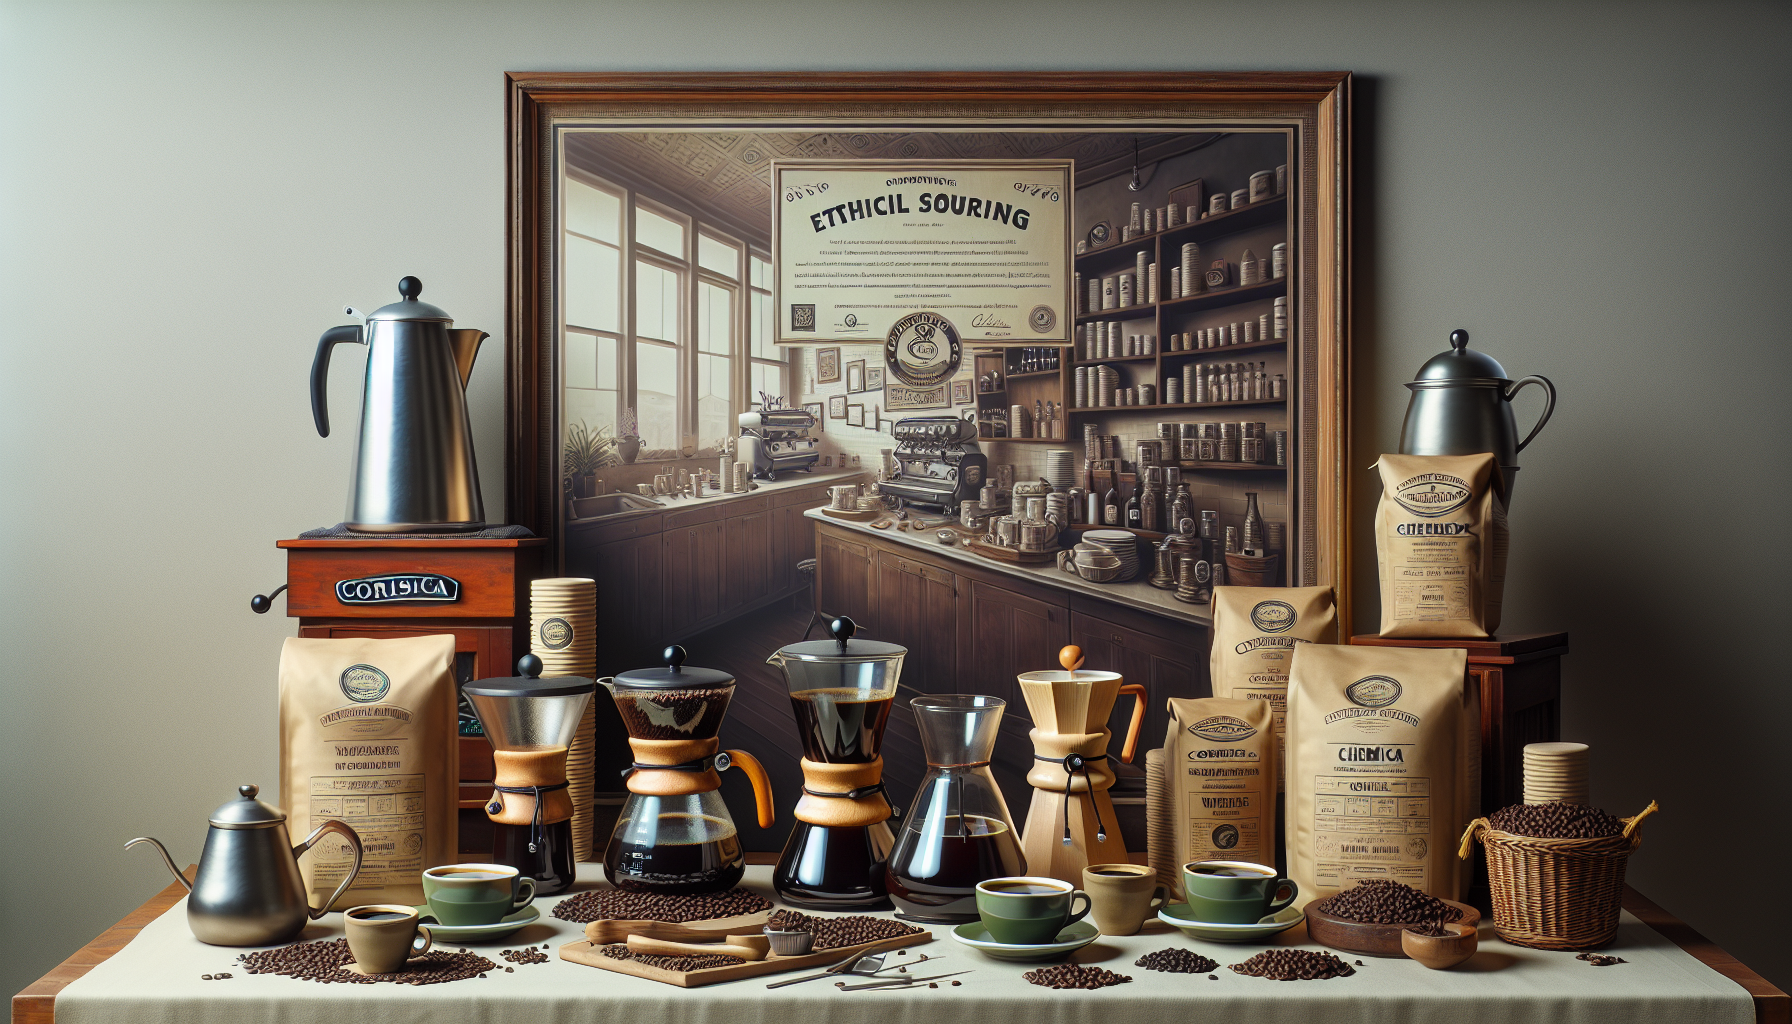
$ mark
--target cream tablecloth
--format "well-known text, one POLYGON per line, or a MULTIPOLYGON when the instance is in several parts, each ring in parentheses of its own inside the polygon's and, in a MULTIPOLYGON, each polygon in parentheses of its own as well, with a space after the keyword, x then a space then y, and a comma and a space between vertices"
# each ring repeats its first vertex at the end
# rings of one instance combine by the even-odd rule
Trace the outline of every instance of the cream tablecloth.
MULTIPOLYGON (((840 992, 825 980, 769 991, 761 978, 686 990, 559 960, 435 986, 326 985, 269 975, 246 975, 234 961, 240 950, 206 946, 191 937, 182 902, 147 926, 127 947, 60 992, 54 1005, 59 1024, 270 1021, 285 1024, 341 1024, 358 1021, 482 1024, 585 1022, 608 1024, 1042 1024, 1151 1024, 1198 1019, 1240 1024, 1383 1022, 1633 1024, 1744 1024, 1755 1019, 1748 994, 1626 913, 1613 952, 1630 963, 1598 969, 1565 954, 1507 946, 1484 925, 1478 955, 1457 970, 1432 972, 1411 961, 1368 958, 1352 977, 1322 981, 1276 982, 1226 971, 1262 947, 1198 943, 1155 923, 1138 936, 1100 939, 1073 958, 1133 976, 1133 983, 1094 991, 1053 991, 1029 985, 1020 978, 1028 966, 991 960, 955 942, 946 928, 935 928, 936 941, 910 950, 947 956, 916 973, 973 969, 960 986, 893 992, 840 992), (1221 962, 1217 977, 1159 974, 1130 966, 1139 955, 1167 947, 1192 948, 1221 962), (200 981, 200 975, 222 970, 237 975, 224 981, 200 981)), ((541 922, 496 944, 467 946, 496 960, 499 949, 582 939, 582 928, 546 915, 541 922)), ((305 940, 340 936, 341 916, 333 913, 306 929, 305 940)), ((753 867, 747 884, 771 896, 769 867, 753 867)), ((1280 944, 1316 948, 1298 927, 1280 936, 1280 944)), ((601 867, 581 864, 582 887, 601 883, 601 867)))

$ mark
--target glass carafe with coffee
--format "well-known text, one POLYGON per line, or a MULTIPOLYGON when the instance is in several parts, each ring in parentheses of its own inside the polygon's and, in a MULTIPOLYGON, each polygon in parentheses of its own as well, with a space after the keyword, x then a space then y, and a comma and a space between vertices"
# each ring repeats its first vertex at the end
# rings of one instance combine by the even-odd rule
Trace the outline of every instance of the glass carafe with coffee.
POLYGON ((735 825, 720 792, 720 772, 736 765, 748 774, 755 793, 758 824, 764 829, 773 823, 772 792, 761 764, 749 754, 739 750, 719 751, 718 733, 737 681, 725 671, 684 665, 686 650, 675 645, 664 650, 665 667, 634 670, 597 681, 607 687, 629 732, 634 761, 627 775, 628 798, 604 853, 605 875, 613 885, 625 890, 674 894, 719 892, 739 884, 746 863, 735 825))
POLYGON ((484 808, 493 825, 492 862, 516 868, 520 876, 534 880, 535 891, 544 896, 568 891, 575 880, 572 827, 573 807, 566 775, 567 753, 596 686, 592 679, 569 676, 541 679, 542 661, 530 653, 518 660, 519 677, 478 680, 462 687, 492 746, 495 772, 494 791, 484 808))
POLYGON ((962 923, 978 919, 976 886, 987 879, 1027 874, 1020 840, 989 764, 1006 702, 994 697, 970 695, 926 695, 910 701, 928 767, 914 802, 905 818, 888 861, 886 879, 890 898, 903 918, 926 922, 962 923))
POLYGON ((767 660, 783 669, 803 746, 803 792, 793 812, 797 822, 775 870, 773 884, 783 902, 809 909, 888 909, 884 868, 895 839, 887 822, 894 812, 882 786, 883 762, 879 752, 907 648, 898 645, 854 638, 856 624, 843 616, 829 623, 832 640, 797 643, 781 648, 767 660))

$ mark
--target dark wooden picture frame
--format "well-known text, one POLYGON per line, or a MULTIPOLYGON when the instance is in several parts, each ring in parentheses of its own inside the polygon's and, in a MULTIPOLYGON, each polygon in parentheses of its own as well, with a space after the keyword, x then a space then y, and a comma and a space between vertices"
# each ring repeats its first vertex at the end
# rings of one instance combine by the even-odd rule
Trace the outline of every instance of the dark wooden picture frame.
POLYGON ((1295 457, 1289 471, 1288 506, 1302 510, 1289 529, 1288 583, 1337 587, 1341 628, 1348 632, 1350 549, 1349 382, 1350 264, 1350 75, 1344 72, 1122 73, 999 72, 835 73, 607 73, 511 72, 507 78, 507 506, 509 519, 550 539, 545 565, 553 572, 561 563, 557 363, 556 190, 561 129, 688 125, 708 130, 885 125, 916 132, 949 125, 997 123, 1047 130, 1277 131, 1286 134, 1289 152, 1290 198, 1291 259, 1289 300, 1298 366, 1289 413, 1295 457))
POLYGON ((846 417, 847 401, 847 396, 843 394, 828 397, 828 417, 835 420, 842 420, 846 417))

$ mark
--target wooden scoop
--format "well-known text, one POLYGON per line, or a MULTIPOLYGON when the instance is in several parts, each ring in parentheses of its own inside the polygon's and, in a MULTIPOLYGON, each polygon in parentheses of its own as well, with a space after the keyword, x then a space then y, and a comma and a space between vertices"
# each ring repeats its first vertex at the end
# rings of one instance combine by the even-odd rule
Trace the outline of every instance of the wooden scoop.
POLYGON ((769 939, 764 935, 727 935, 723 943, 685 943, 632 934, 627 937, 626 944, 632 953, 671 956, 729 955, 752 961, 763 960, 769 954, 769 939))
POLYGON ((590 922, 584 927, 587 941, 598 946, 626 941, 630 934, 664 940, 702 943, 719 941, 730 935, 755 933, 768 923, 770 914, 768 910, 726 918, 690 922, 683 924, 643 920, 606 919, 590 922))
POLYGON ((1476 927, 1459 923, 1443 924, 1445 934, 1441 936, 1429 936, 1404 928, 1400 934, 1402 951, 1410 958, 1431 969, 1449 969, 1469 959, 1477 951, 1478 935, 1476 927))

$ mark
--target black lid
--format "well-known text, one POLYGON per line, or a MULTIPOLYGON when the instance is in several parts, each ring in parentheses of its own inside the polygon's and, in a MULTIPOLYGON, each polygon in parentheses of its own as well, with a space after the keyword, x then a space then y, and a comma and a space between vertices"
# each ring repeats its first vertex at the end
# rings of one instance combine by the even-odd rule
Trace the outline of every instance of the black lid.
POLYGON ((1450 336, 1451 349, 1432 357, 1419 370, 1414 383, 1476 380, 1507 381, 1506 372, 1498 361, 1486 353, 1468 349, 1469 336, 1465 329, 1456 329, 1450 336))
POLYGON ((618 673, 613 680, 615 685, 625 687, 668 690, 731 687, 736 683, 735 677, 724 671, 708 668, 683 665, 687 654, 682 646, 673 645, 665 648, 661 654, 667 666, 639 669, 618 673))
POLYGON ((594 692, 597 684, 590 678, 571 676, 540 678, 543 663, 535 654, 525 654, 518 660, 517 668, 520 675, 515 677, 500 677, 478 680, 462 686, 462 692, 470 695, 486 697, 546 697, 569 696, 594 692))
POLYGON ((892 643, 859 639, 855 639, 856 623, 849 617, 841 616, 830 621, 828 627, 832 640, 798 642, 781 648, 775 653, 789 660, 825 662, 847 662, 886 661, 908 654, 908 648, 892 643))

